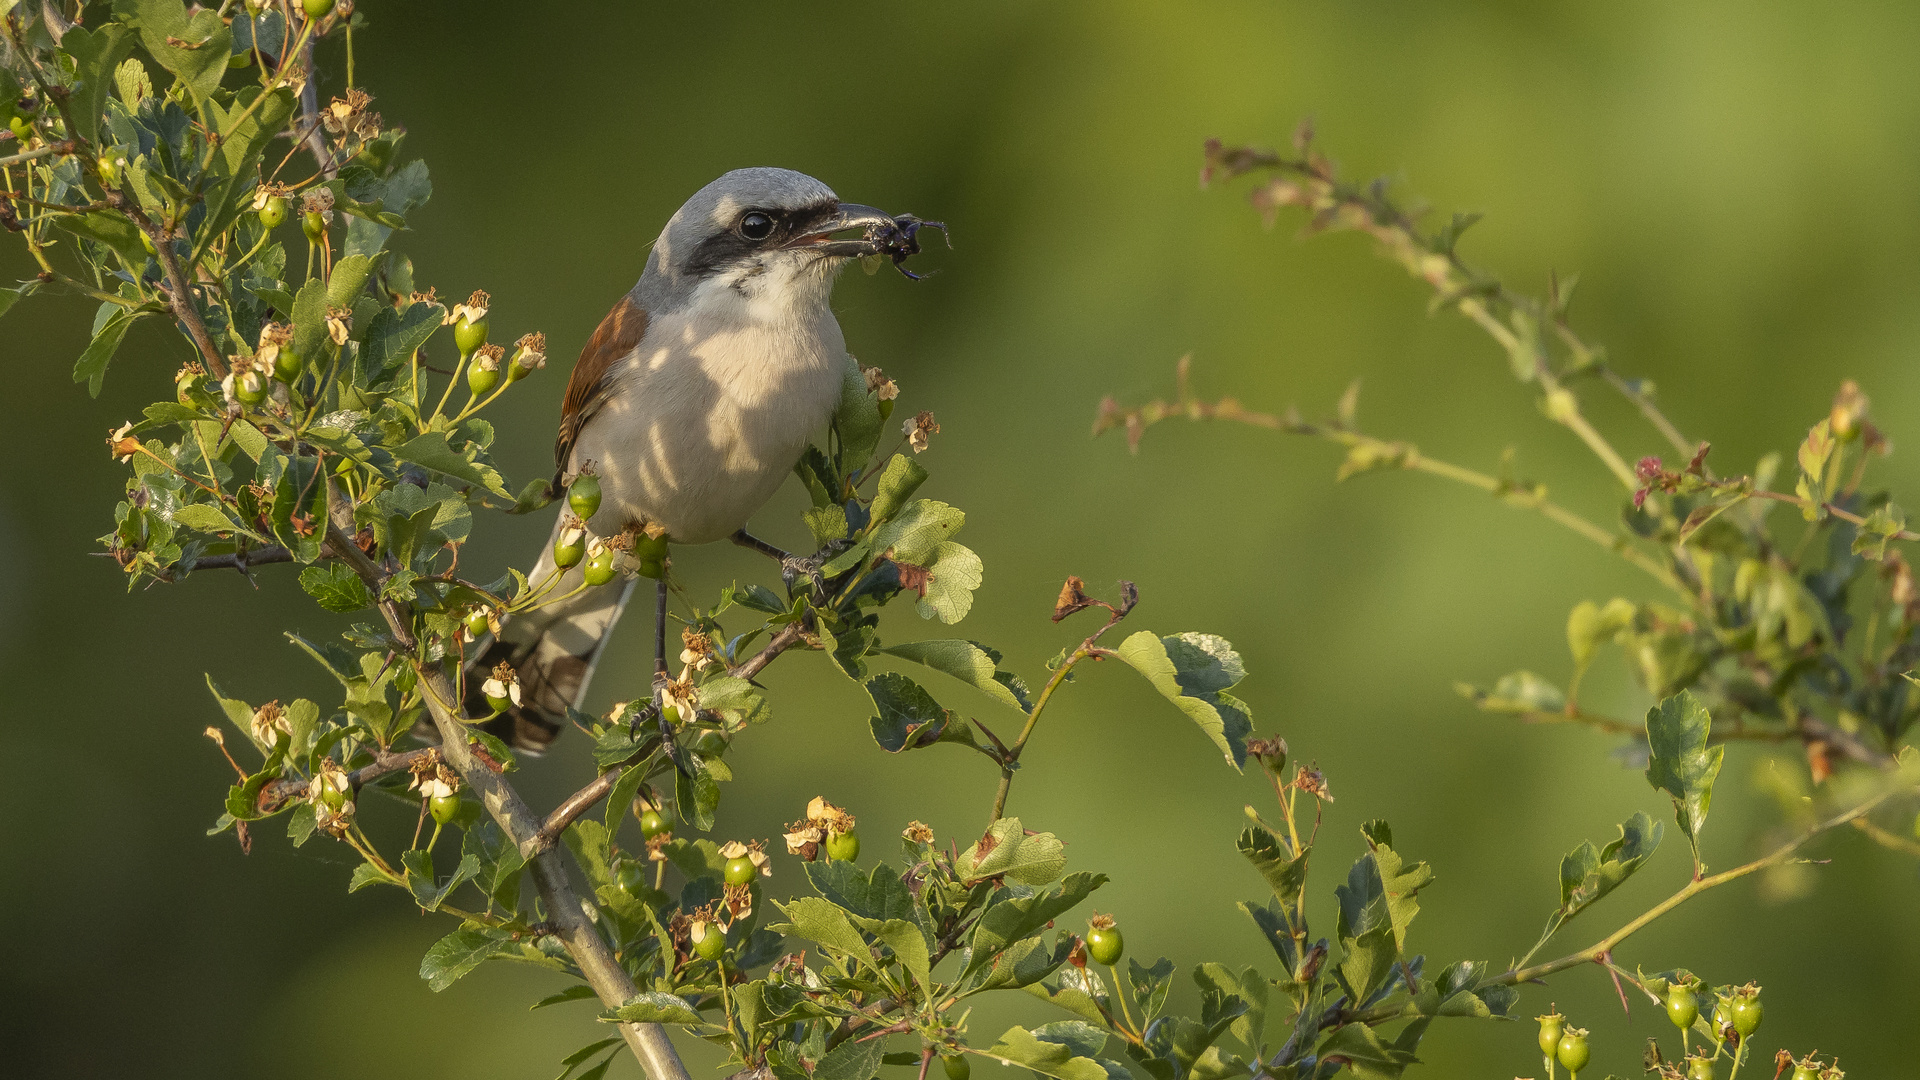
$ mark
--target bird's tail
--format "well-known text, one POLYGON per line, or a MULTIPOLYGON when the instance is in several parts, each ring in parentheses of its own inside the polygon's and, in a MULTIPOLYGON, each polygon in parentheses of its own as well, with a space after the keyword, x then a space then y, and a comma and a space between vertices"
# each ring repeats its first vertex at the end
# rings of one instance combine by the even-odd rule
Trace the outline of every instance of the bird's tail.
MULTIPOLYGON (((539 754, 556 738, 566 720, 568 707, 579 707, 608 640, 634 588, 634 578, 623 578, 581 591, 578 595, 505 618, 497 635, 474 644, 465 666, 466 713, 474 717, 491 712, 481 688, 491 671, 504 661, 518 674, 521 701, 481 727, 520 750, 539 754)), ((551 597, 566 597, 583 584, 581 565, 575 565, 544 593, 551 597)), ((536 589, 556 570, 550 539, 528 579, 536 589)), ((566 516, 564 511, 554 526, 556 537, 566 516)))

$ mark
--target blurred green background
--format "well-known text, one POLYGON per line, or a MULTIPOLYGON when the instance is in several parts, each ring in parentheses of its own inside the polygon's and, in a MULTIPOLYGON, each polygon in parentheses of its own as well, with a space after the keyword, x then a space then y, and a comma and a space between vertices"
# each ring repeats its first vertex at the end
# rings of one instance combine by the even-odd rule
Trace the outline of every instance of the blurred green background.
MULTIPOLYGON (((1203 138, 1282 143, 1306 114, 1349 176, 1391 175, 1439 208, 1486 210, 1463 253, 1535 292, 1551 270, 1582 274, 1575 319, 1626 371, 1653 377, 1672 416, 1730 468, 1794 444, 1842 377, 1859 378, 1896 440, 1914 429, 1920 90, 1911 73, 1920 8, 1901 3, 1224 3, 545 5, 364 0, 357 71, 433 172, 436 197, 396 244, 447 297, 489 288, 499 337, 545 329, 557 363, 504 399, 497 452, 515 480, 543 472, 569 357, 639 272, 649 242, 685 195, 729 167, 776 163, 820 175, 846 198, 950 221, 955 244, 928 282, 849 274, 836 299, 851 347, 940 417, 925 494, 963 506, 988 575, 963 633, 1000 646, 1026 676, 1086 628, 1045 618, 1064 575, 1141 585, 1132 627, 1224 633, 1245 655, 1256 723, 1326 769, 1333 791, 1317 865, 1323 922, 1368 817, 1390 818, 1403 852, 1437 866, 1413 940, 1435 959, 1506 960, 1527 947, 1553 904, 1558 856, 1665 799, 1605 757, 1611 741, 1582 731, 1525 728, 1474 712, 1450 687, 1524 667, 1565 679, 1564 613, 1579 599, 1650 595, 1643 580, 1546 522, 1419 476, 1376 474, 1336 487, 1333 449, 1250 429, 1168 424, 1136 456, 1087 430, 1102 393, 1133 402, 1170 390, 1173 360, 1192 351, 1200 392, 1321 413, 1359 376, 1364 425, 1481 469, 1515 444, 1522 470, 1586 513, 1609 518, 1618 494, 1573 440, 1538 416, 1492 345, 1457 317, 1425 318, 1425 293, 1353 236, 1297 241, 1297 217, 1267 233, 1236 192, 1195 189, 1203 138)), ((96 402, 68 380, 92 307, 41 297, 0 322, 9 400, 0 491, 0 675, 7 706, 0 1050, 13 1076, 544 1077, 563 1054, 601 1034, 584 1005, 526 1012, 558 976, 497 964, 434 996, 415 975, 420 952, 451 927, 379 889, 346 896, 347 852, 320 839, 295 853, 271 826, 244 858, 230 836, 205 838, 231 773, 198 732, 218 719, 203 673, 250 700, 330 695, 330 682, 279 635, 337 631, 278 567, 126 595, 113 565, 91 555, 122 481, 100 437, 168 387, 185 349, 152 324, 136 330, 96 402)), ((1276 965, 1234 903, 1264 889, 1232 848, 1244 803, 1268 798, 1130 671, 1091 668, 1047 716, 1012 795, 1011 811, 1070 840, 1071 865, 1114 875, 1095 905, 1122 918, 1133 955, 1276 965)), ((1810 897, 1773 905, 1747 882, 1708 894, 1629 942, 1620 961, 1766 986, 1764 1047, 1821 1048, 1861 1075, 1891 1074, 1911 1053, 1887 1022, 1920 1008, 1914 866, 1850 833, 1821 844, 1810 897)), ((718 834, 770 838, 817 793, 859 813, 872 859, 910 817, 963 837, 983 824, 993 778, 983 759, 941 748, 893 760, 870 742, 862 693, 802 654, 769 670, 777 719, 739 743, 718 834)), ((1527 1016, 1553 1001, 1595 1033, 1594 1073, 1636 1074, 1644 1037, 1673 1031, 1643 1004, 1626 1018, 1597 968, 1524 992, 1527 1016)), ((1437 1024, 1422 1049, 1433 1078, 1535 1073, 1532 1025, 1437 1024)), ((1751 785, 1759 752, 1731 750, 1707 838, 1709 862, 1726 867, 1752 853, 1772 812, 1751 785)), ((1647 871, 1565 932, 1570 949, 1612 928, 1685 880, 1685 848, 1675 834, 1647 871)), ((716 546, 683 553, 676 566, 698 590, 773 576, 754 555, 716 546)), ((530 559, 546 521, 492 520, 467 558, 488 568, 530 559)), ((647 635, 634 619, 595 684, 596 709, 639 688, 647 635)), ((529 798, 548 806, 586 771, 582 739, 522 773, 529 798)), ((1055 1017, 1016 994, 974 1014, 973 1037, 1055 1017)), ((1631 455, 1662 449, 1623 407, 1597 398, 1594 412, 1631 455)), ((1592 676, 1592 703, 1629 717, 1647 704, 1613 666, 1592 676)), ((757 523, 776 542, 802 539, 791 489, 757 523)), ((941 684, 947 704, 990 718, 992 705, 941 684)), ((0 272, 24 277, 26 260, 6 244, 0 272)), ((1911 491, 1910 455, 1881 474, 1911 491)), ((894 634, 931 632, 901 605, 894 634)), ((799 880, 783 855, 774 893, 799 880)))

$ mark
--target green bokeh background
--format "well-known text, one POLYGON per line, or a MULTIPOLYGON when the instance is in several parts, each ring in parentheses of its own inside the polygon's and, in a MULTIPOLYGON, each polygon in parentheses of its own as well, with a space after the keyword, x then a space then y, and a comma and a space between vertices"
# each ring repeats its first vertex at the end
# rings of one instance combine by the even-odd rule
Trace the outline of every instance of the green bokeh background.
MULTIPOLYGON (((1390 818, 1403 852, 1437 866, 1413 943, 1436 959, 1506 960, 1527 947, 1552 903, 1559 854, 1666 800, 1607 758, 1608 738, 1481 716, 1450 689, 1524 667, 1565 679, 1564 613, 1579 599, 1651 595, 1644 580, 1543 521, 1425 477, 1379 473, 1336 487, 1331 448, 1245 428, 1167 424, 1135 455, 1087 430, 1104 392, 1132 402, 1169 390, 1174 358, 1193 352, 1200 391, 1321 413, 1358 377, 1366 426, 1483 469, 1507 446, 1566 503, 1606 519, 1619 495, 1575 441, 1539 416, 1491 344, 1351 236, 1297 241, 1297 218, 1268 233, 1236 193, 1195 188, 1204 137, 1282 142, 1305 114, 1350 175, 1389 174, 1439 208, 1488 211, 1462 251, 1531 290, 1552 270, 1582 274, 1575 318, 1627 371, 1653 377, 1671 414, 1730 468, 1793 444, 1843 376, 1859 378, 1895 439, 1914 431, 1920 92, 1911 71, 1920 11, 1909 4, 1229 3, 538 5, 367 2, 355 58, 362 80, 433 168, 435 199, 396 243, 444 296, 489 288, 498 332, 547 331, 557 363, 503 400, 497 453, 515 480, 544 471, 568 358, 637 272, 662 221, 693 189, 729 167, 775 163, 818 174, 847 198, 950 221, 955 245, 928 282, 849 274, 835 300, 853 349, 941 419, 925 494, 963 506, 988 575, 962 633, 999 645, 1028 677, 1078 631, 1045 618, 1063 576, 1141 585, 1135 627, 1221 632, 1245 655, 1256 722, 1326 769, 1333 788, 1317 864, 1323 919, 1368 817, 1390 818)), ((106 430, 167 389, 184 349, 151 323, 134 332, 96 402, 68 381, 92 308, 41 297, 0 321, 8 400, 0 497, 0 676, 6 703, 0 1041, 9 1076, 551 1076, 561 1055, 600 1034, 583 1005, 527 1013, 558 977, 498 964, 434 996, 415 975, 419 954, 450 926, 381 889, 346 896, 347 853, 321 840, 296 852, 269 826, 244 858, 230 836, 204 838, 231 773, 198 732, 218 719, 203 673, 250 700, 329 695, 329 682, 279 635, 337 631, 278 568, 126 594, 112 565, 91 555, 124 475, 101 451, 106 430)), ((1232 848, 1244 803, 1266 797, 1129 671, 1091 668, 1045 718, 1010 809, 1069 840, 1071 865, 1112 874, 1096 905, 1121 917, 1134 955, 1276 965, 1234 903, 1263 889, 1232 848)), ((1850 833, 1821 843, 1809 897, 1772 905, 1748 882, 1706 895, 1628 943, 1621 962, 1766 985, 1764 1048, 1835 1051, 1857 1075, 1892 1075, 1911 1053, 1890 1022, 1920 1008, 1914 866, 1850 833)), ((718 834, 768 838, 818 793, 860 814, 871 859, 910 817, 963 837, 982 825, 993 781, 985 760, 944 748, 893 760, 869 740, 861 691, 803 654, 769 670, 777 719, 738 743, 718 834)), ((1599 970, 1576 970, 1523 995, 1528 1016, 1552 1001, 1595 1032, 1594 1074, 1635 1075, 1644 1038, 1672 1030, 1643 1004, 1625 1018, 1599 970)), ((1433 1078, 1535 1073, 1532 1025, 1436 1024, 1422 1049, 1433 1078)), ((1750 855, 1772 814, 1751 784, 1762 753, 1731 749, 1705 843, 1719 867, 1750 855)), ((1568 948, 1610 929, 1685 880, 1677 834, 1644 873, 1567 931, 1568 948)), ((748 552, 687 550, 676 566, 698 590, 772 575, 748 552)), ((638 619, 619 634, 591 704, 635 694, 648 642, 638 619)), ((469 564, 527 563, 545 521, 489 520, 469 564)), ((580 739, 520 774, 531 801, 550 806, 588 768, 580 739)), ((1593 408, 1631 456, 1662 449, 1617 402, 1593 408)), ((1045 1008, 1017 995, 974 1013, 977 1041, 1045 1008)), ((1648 702, 1604 665, 1590 700, 1630 716, 1648 702)), ((757 522, 777 542, 802 540, 790 489, 757 522)), ((947 704, 990 718, 987 700, 941 686, 947 704)), ((1881 475, 1910 491, 1913 458, 1896 456, 1881 475)), ((26 260, 8 243, 0 270, 24 277, 26 260)), ((928 633, 902 604, 895 634, 928 633)), ((799 879, 782 856, 775 894, 799 879)))

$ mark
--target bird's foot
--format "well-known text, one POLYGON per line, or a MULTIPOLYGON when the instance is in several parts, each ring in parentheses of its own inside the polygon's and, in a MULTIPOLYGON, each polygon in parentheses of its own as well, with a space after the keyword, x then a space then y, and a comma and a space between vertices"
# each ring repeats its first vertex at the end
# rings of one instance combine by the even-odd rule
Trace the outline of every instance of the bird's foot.
POLYGON ((630 729, 636 735, 643 725, 651 723, 656 725, 663 746, 678 770, 683 774, 690 776, 694 775, 694 766, 685 749, 678 742, 673 724, 669 722, 666 710, 666 689, 671 680, 666 672, 657 672, 654 679, 652 700, 634 713, 630 729))
POLYGON ((826 590, 826 580, 823 574, 824 566, 850 546, 849 541, 837 540, 830 542, 809 556, 787 555, 780 559, 782 581, 791 595, 798 579, 805 577, 810 581, 816 598, 824 597, 826 590))

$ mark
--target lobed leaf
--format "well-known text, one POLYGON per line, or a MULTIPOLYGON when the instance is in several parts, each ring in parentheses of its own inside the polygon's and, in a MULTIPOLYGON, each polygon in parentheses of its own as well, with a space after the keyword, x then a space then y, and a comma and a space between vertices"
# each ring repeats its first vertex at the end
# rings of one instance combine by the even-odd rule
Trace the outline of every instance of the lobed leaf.
POLYGON ((1192 632, 1162 637, 1143 630, 1128 637, 1116 651, 1119 657, 1144 675, 1156 688, 1204 730, 1237 769, 1244 766, 1247 740, 1252 730, 1250 711, 1245 704, 1225 692, 1245 677, 1241 659, 1226 640, 1214 635, 1192 632))
POLYGON ((1645 775, 1652 786, 1671 795, 1678 823, 1688 838, 1698 861, 1700 831, 1703 827, 1710 807, 1712 788, 1724 756, 1724 747, 1708 747, 1711 720, 1709 712, 1690 691, 1684 690, 1649 709, 1646 723, 1650 756, 1645 775))

